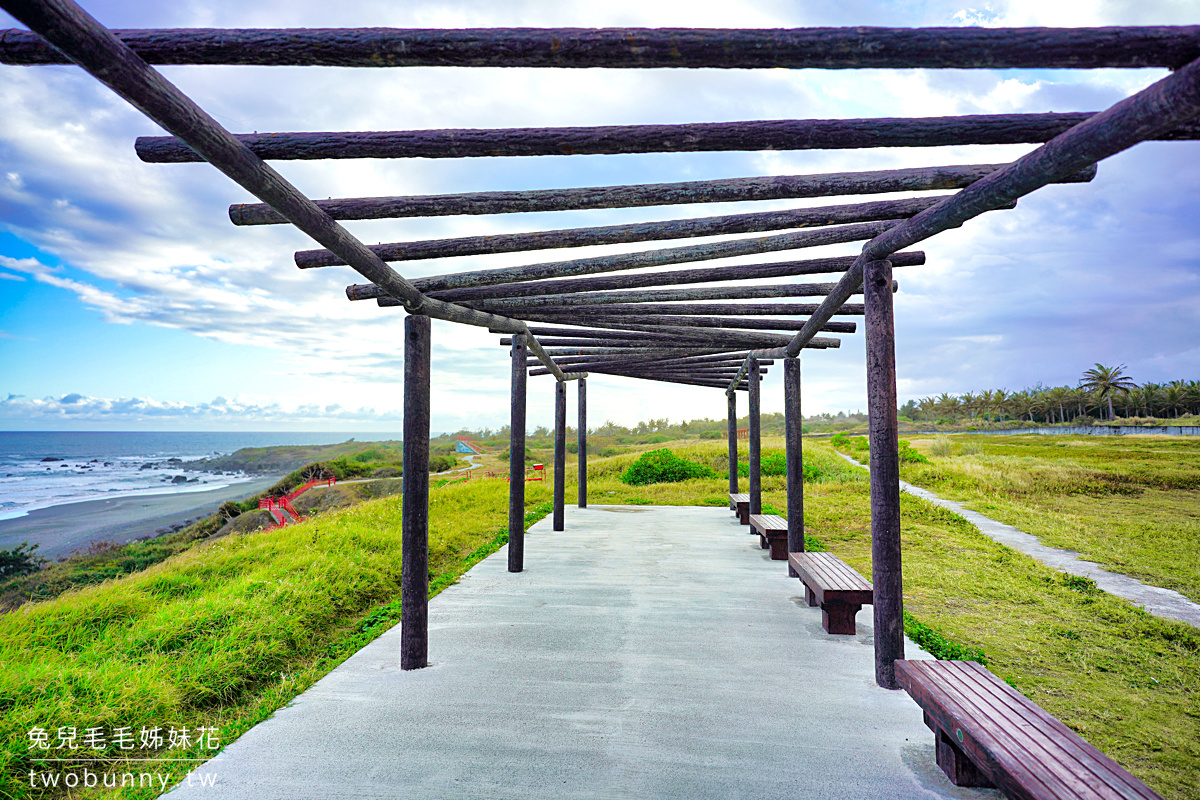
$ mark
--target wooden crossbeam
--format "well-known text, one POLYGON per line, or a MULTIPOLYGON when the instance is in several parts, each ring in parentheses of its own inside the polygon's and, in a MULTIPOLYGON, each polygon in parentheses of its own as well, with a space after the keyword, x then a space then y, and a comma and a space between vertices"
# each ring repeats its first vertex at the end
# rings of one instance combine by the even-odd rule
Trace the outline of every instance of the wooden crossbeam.
MULTIPOLYGON (((683 152, 780 151, 1034 143, 1044 143, 1093 116, 1096 112, 950 116, 946 117, 778 120, 743 120, 734 122, 580 127, 323 132, 275 132, 237 135, 238 140, 263 160, 289 160, 506 157, 683 152)), ((139 137, 134 144, 137 155, 145 163, 187 163, 205 160, 185 142, 173 136, 139 137)), ((1165 140, 1200 139, 1200 127, 1184 122, 1156 132, 1151 138, 1165 140)))
MULTIPOLYGON (((386 262, 406 261, 661 240, 690 238, 815 227, 906 218, 938 202, 943 197, 933 196, 813 208, 805 208, 664 221, 506 234, 499 234, 371 245, 369 249, 386 262)), ((303 269, 345 264, 327 249, 296 251, 294 258, 296 266, 303 269)))
MULTIPOLYGON (((678 182, 555 189, 490 191, 434 195, 355 198, 332 198, 313 202, 333 219, 344 220, 520 213, 725 202, 735 202, 824 197, 898 192, 960 189, 1005 165, 1001 164, 977 164, 820 174, 767 176, 678 182)), ((229 207, 230 220, 236 225, 264 225, 288 222, 266 204, 234 204, 229 207)), ((1060 182, 1088 182, 1096 176, 1094 168, 1063 178, 1060 182)))
MULTIPOLYGON (((147 63, 169 65, 242 65, 378 67, 447 66, 569 68, 955 68, 1095 68, 1178 67, 1200 55, 1200 30, 1195 26, 1113 27, 1075 28, 985 28, 971 27, 903 28, 864 27, 773 29, 635 28, 558 28, 406 29, 390 28, 298 29, 121 29, 112 31, 147 63)), ((0 64, 68 64, 61 54, 24 30, 0 32, 0 64)))

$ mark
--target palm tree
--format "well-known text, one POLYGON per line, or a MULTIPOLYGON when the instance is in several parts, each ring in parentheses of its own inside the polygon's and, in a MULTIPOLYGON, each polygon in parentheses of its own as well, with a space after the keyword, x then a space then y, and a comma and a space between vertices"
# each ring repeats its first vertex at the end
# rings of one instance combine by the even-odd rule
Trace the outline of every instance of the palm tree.
POLYGON ((1084 372, 1080 382, 1081 387, 1094 392, 1103 400, 1107 401, 1109 421, 1115 421, 1112 396, 1114 392, 1124 393, 1137 387, 1136 383, 1122 372, 1127 366, 1123 364, 1116 367, 1107 367, 1097 362, 1093 368, 1084 372))
POLYGON ((997 416, 1002 419, 1008 414, 1009 407, 1012 397, 1005 388, 995 390, 992 394, 992 408, 997 411, 997 416))
POLYGON ((1065 423, 1065 410, 1064 405, 1070 398, 1070 388, 1063 386, 1051 388, 1047 393, 1050 404, 1057 406, 1059 411, 1059 423, 1065 423))
POLYGON ((959 405, 959 399, 955 396, 944 392, 937 397, 936 403, 939 410, 950 415, 952 423, 957 422, 957 416, 959 405))
POLYGON ((1175 419, 1180 416, 1180 409, 1186 408, 1188 396, 1186 387, 1181 380, 1167 385, 1163 391, 1163 398, 1168 411, 1174 411, 1175 419))
POLYGON ((927 415, 927 421, 931 424, 933 424, 933 413, 936 408, 936 402, 933 398, 927 397, 921 399, 918 404, 919 409, 927 415))

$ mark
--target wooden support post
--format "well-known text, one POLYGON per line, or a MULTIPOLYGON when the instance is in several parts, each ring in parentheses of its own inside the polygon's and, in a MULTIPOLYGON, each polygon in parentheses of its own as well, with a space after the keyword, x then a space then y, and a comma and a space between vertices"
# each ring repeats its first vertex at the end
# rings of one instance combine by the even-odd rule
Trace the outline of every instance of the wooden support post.
MULTIPOLYGON (((804 499, 801 394, 801 364, 799 358, 786 358, 784 362, 785 416, 785 432, 787 489, 788 552, 805 552, 803 503, 804 499)), ((789 562, 789 577, 799 576, 789 562)))
POLYGON ((553 498, 553 531, 563 531, 565 527, 565 482, 566 466, 565 462, 566 450, 566 382, 556 381, 555 388, 554 475, 553 498))
POLYGON ((750 514, 762 514, 761 493, 761 475, 760 471, 761 461, 760 386, 761 379, 757 359, 749 358, 749 478, 750 514))
POLYGON ((577 504, 579 508, 587 508, 587 435, 586 394, 587 384, 586 379, 580 379, 577 384, 578 400, 577 440, 578 462, 578 495, 577 504))
POLYGON ((525 469, 526 387, 527 378, 525 364, 527 354, 526 335, 514 335, 511 347, 511 389, 509 503, 508 528, 509 533, 508 554, 508 572, 519 572, 523 571, 523 550, 525 487, 524 475, 525 469))
POLYGON ((738 471, 737 460, 738 456, 737 439, 737 407, 736 392, 731 391, 727 393, 727 414, 728 418, 727 427, 729 472, 729 493, 738 493, 738 471))
POLYGON ((409 315, 405 321, 403 447, 404 477, 402 491, 401 670, 423 669, 428 663, 428 540, 429 480, 430 388, 430 317, 422 315, 409 315))
POLYGON ((894 661, 904 658, 903 601, 901 547, 897 399, 891 263, 884 260, 867 262, 864 273, 870 465, 871 522, 874 598, 873 603, 876 682, 883 688, 899 690, 894 661))

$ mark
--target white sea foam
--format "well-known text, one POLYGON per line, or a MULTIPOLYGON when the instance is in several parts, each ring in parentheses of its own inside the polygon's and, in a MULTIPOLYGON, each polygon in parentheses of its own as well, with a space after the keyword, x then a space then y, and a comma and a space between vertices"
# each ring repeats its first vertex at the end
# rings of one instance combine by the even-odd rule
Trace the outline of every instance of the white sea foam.
POLYGON ((144 495, 177 494, 211 490, 249 481, 251 477, 241 473, 233 475, 183 471, 178 464, 169 464, 161 459, 118 457, 107 459, 69 459, 62 461, 45 462, 40 459, 0 456, 0 520, 23 516, 36 509, 91 500, 144 495), (176 476, 183 476, 188 482, 172 483, 176 476), (143 468, 148 463, 156 466, 143 468))

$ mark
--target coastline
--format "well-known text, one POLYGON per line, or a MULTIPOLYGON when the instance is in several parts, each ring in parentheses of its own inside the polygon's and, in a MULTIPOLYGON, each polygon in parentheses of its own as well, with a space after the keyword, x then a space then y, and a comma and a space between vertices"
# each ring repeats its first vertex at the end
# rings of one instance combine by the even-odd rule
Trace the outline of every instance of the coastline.
POLYGON ((24 516, 0 520, 0 549, 14 548, 25 541, 40 545, 37 554, 49 559, 55 559, 100 541, 112 541, 122 544, 141 538, 154 536, 156 530, 213 513, 225 501, 243 499, 267 489, 280 479, 278 474, 246 482, 202 491, 127 496, 83 501, 35 509, 24 516))

